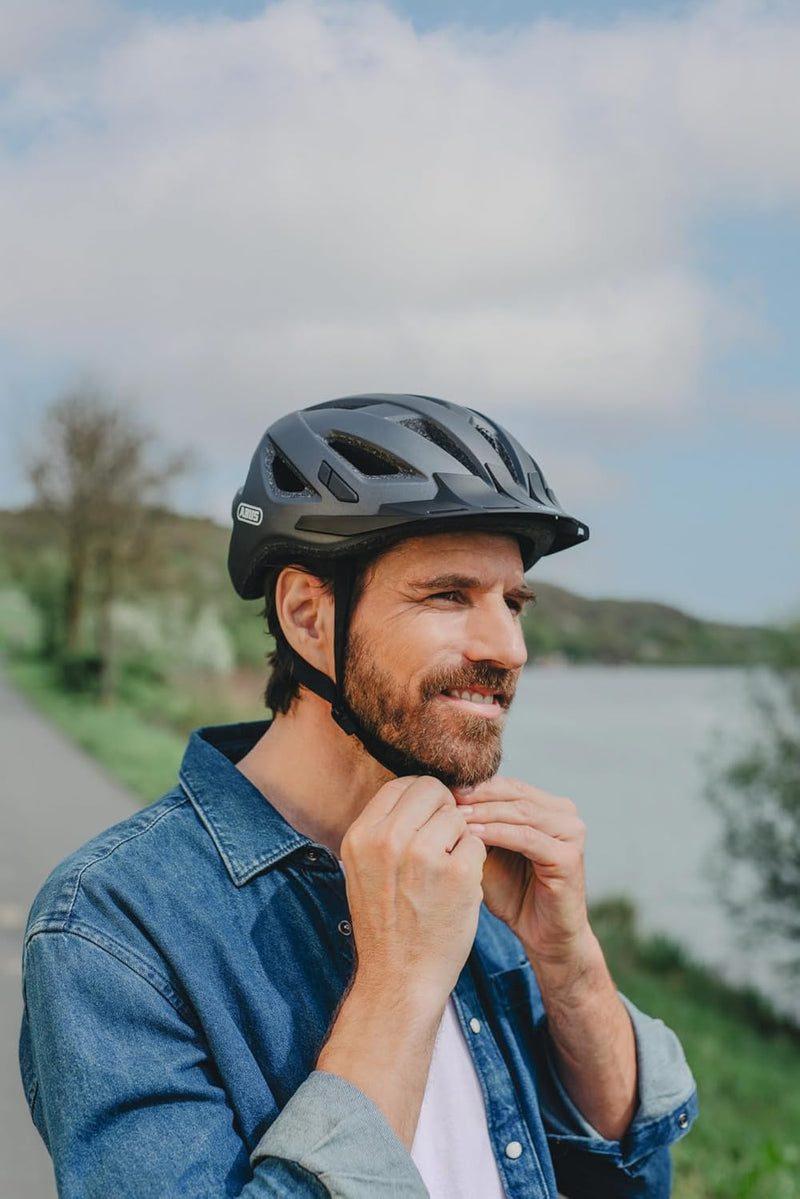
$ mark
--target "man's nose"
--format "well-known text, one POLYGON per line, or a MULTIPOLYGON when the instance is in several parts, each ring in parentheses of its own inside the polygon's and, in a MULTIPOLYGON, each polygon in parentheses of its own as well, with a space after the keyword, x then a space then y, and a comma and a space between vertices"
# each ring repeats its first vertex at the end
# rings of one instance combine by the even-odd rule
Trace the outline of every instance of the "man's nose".
POLYGON ((519 617, 508 606, 505 599, 475 606, 470 615, 467 656, 474 661, 489 661, 502 668, 512 670, 520 669, 527 660, 527 651, 519 617))

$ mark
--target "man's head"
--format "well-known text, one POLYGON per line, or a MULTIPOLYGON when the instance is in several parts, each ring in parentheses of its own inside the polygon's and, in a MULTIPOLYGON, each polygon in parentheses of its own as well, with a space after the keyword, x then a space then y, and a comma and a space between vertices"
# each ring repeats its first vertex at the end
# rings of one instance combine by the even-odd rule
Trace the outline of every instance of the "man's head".
POLYGON ((379 394, 349 397, 290 414, 268 429, 252 460, 247 480, 234 499, 229 568, 237 592, 248 599, 267 592, 267 618, 276 637, 277 672, 267 691, 269 706, 285 712, 302 685, 330 704, 335 722, 392 773, 405 773, 436 759, 441 777, 462 780, 482 773, 499 752, 499 732, 510 695, 508 683, 520 668, 521 631, 516 627, 517 653, 481 656, 452 642, 444 653, 435 644, 402 686, 403 671, 435 629, 455 628, 458 622, 431 624, 416 616, 424 635, 398 649, 395 635, 411 612, 442 612, 445 604, 472 618, 461 630, 470 644, 479 626, 482 639, 490 610, 499 629, 508 625, 510 572, 518 578, 511 591, 521 588, 523 572, 542 556, 585 541, 589 530, 562 510, 536 462, 510 434, 482 414, 429 397, 379 394), (296 596, 305 588, 329 608, 329 658, 321 659, 318 645, 295 643, 285 624, 287 587, 296 596), (463 582, 415 603, 401 591, 415 573, 409 554, 425 559, 445 552, 461 561, 426 578, 463 582), (444 694, 470 688, 498 695, 493 704, 444 694), (390 608, 378 619, 373 612, 379 595, 390 608), (389 577, 401 611, 391 612, 389 577), (450 592, 461 592, 461 598, 443 599, 450 592))
MULTIPOLYGON (((494 534, 461 532, 408 538, 361 566, 357 596, 351 612, 343 691, 348 707, 367 734, 399 755, 401 772, 433 774, 450 786, 475 784, 497 772, 503 725, 526 654, 519 617, 532 594, 525 584, 519 546, 514 538, 494 534)), ((274 583, 272 612, 286 643, 303 658, 316 660, 324 668, 332 668, 333 593, 329 581, 291 567, 274 583)), ((277 681, 286 681, 282 668, 277 681)))

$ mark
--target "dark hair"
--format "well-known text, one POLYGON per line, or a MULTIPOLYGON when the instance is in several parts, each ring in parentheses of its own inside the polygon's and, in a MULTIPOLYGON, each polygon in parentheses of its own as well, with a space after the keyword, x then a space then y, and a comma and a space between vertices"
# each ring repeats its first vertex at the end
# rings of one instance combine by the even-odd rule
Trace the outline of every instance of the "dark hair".
MULTIPOLYGON (((275 601, 277 583, 281 573, 288 565, 305 572, 319 580, 326 592, 332 592, 336 575, 337 564, 329 560, 306 563, 293 563, 271 567, 264 577, 265 603, 262 614, 266 619, 268 630, 276 643, 267 660, 271 670, 264 693, 265 706, 274 714, 286 714, 295 700, 299 698, 300 684, 294 676, 292 655, 280 624, 275 601)), ((356 566, 351 604, 351 616, 366 585, 368 569, 380 554, 374 552, 355 558, 356 566)))

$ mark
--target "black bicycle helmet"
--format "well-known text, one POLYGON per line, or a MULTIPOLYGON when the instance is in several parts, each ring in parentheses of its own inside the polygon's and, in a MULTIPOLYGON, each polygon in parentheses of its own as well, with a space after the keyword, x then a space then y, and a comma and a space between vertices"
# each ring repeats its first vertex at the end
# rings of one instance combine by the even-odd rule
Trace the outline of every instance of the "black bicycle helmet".
POLYGON ((477 412, 442 400, 417 395, 365 394, 318 404, 279 419, 266 431, 254 455, 245 483, 234 496, 228 566, 234 587, 244 599, 263 597, 265 574, 271 566, 339 559, 342 564, 336 575, 335 682, 319 672, 287 646, 297 680, 331 703, 333 716, 345 731, 359 736, 369 752, 396 774, 401 760, 395 751, 367 735, 345 702, 342 684, 352 586, 352 558, 418 534, 469 529, 510 533, 518 538, 526 571, 540 558, 588 540, 588 528, 563 510, 534 459, 501 426, 477 412))

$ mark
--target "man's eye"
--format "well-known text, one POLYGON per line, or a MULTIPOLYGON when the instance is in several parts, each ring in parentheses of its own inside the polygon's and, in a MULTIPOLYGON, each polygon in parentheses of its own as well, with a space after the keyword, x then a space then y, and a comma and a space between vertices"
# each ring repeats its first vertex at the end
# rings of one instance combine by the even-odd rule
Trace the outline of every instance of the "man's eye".
POLYGON ((430 598, 435 599, 441 599, 450 602, 463 602, 463 593, 456 591, 443 591, 438 593, 433 594, 430 598))

